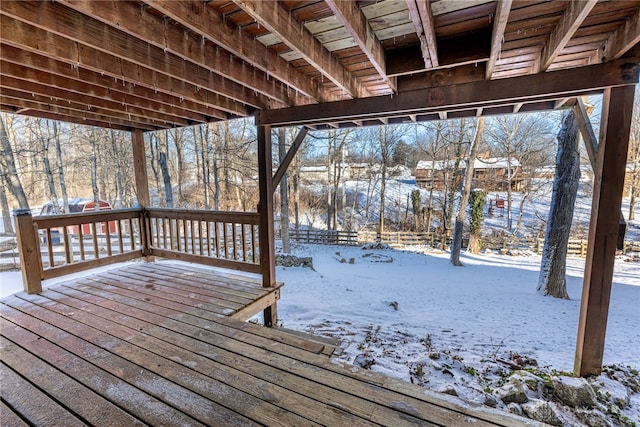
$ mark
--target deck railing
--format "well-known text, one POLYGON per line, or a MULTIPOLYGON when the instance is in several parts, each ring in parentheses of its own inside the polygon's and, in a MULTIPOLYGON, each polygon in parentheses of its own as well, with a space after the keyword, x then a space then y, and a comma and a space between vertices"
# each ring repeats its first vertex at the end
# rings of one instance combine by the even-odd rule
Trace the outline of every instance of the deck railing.
POLYGON ((29 210, 15 210, 18 248, 25 290, 30 293, 39 293, 42 289, 41 280, 47 279, 146 256, 157 256, 255 273, 260 273, 259 239, 258 232, 259 217, 258 213, 198 211, 181 209, 137 208, 62 215, 32 216, 29 210))
POLYGON ((258 235, 259 216, 257 213, 239 212, 197 211, 181 209, 148 208, 146 212, 149 223, 149 239, 150 255, 245 271, 255 273, 260 273, 258 235))

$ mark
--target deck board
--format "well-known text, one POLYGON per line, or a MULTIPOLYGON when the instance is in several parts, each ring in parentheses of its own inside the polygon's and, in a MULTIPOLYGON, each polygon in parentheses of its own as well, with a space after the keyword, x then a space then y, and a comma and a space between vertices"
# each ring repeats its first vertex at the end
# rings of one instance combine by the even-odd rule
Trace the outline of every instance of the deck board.
MULTIPOLYGON (((488 410, 476 410, 395 379, 331 361, 327 356, 327 345, 285 332, 237 320, 224 315, 209 300, 219 290, 205 287, 208 279, 206 270, 198 271, 194 286, 181 280, 189 276, 189 269, 137 264, 50 287, 38 295, 17 294, 3 300, 0 309, 2 360, 2 425, 21 425, 19 415, 34 425, 86 425, 201 425, 232 426, 271 425, 275 426, 310 425, 387 425, 391 426, 438 425, 511 426, 536 424, 488 410)), ((240 279, 215 276, 216 281, 230 280, 231 289, 251 288, 240 279)))

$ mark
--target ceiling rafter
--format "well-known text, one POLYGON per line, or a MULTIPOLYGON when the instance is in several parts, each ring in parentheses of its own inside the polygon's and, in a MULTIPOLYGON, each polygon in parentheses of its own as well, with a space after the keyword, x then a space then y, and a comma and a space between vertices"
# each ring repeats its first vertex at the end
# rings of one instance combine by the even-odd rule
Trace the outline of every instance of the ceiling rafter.
POLYGON ((636 44, 640 43, 640 10, 639 10, 610 36, 606 43, 605 56, 605 60, 611 60, 618 59, 636 44))
POLYGON ((598 0, 572 0, 567 3, 566 10, 550 35, 548 41, 545 45, 541 53, 541 60, 540 62, 541 70, 547 70, 578 29, 598 0))
MULTIPOLYGON (((95 18, 104 24, 111 26, 116 26, 121 31, 157 47, 165 52, 169 52, 181 58, 233 82, 238 85, 238 89, 243 86, 281 103, 286 106, 306 104, 310 101, 294 91, 287 91, 286 87, 280 82, 273 84, 262 71, 234 57, 224 49, 219 49, 206 42, 206 38, 191 31, 184 31, 179 27, 156 15, 144 12, 134 4, 122 1, 118 2, 113 2, 86 0, 58 0, 58 2, 78 12, 95 18), (157 29, 162 28, 162 33, 157 29)), ((230 88, 234 88, 233 84, 225 83, 230 88)))
POLYGON ((262 26, 278 37, 291 49, 301 54, 305 60, 352 98, 358 98, 368 96, 369 92, 317 39, 302 25, 290 16, 279 3, 269 2, 258 0, 235 0, 233 1, 262 26))
POLYGON ((392 91, 396 92, 396 86, 395 79, 389 77, 386 72, 386 62, 384 50, 378 38, 360 9, 355 2, 339 0, 325 0, 338 20, 347 30, 351 35, 357 44, 372 64, 384 82, 390 87, 392 91))
MULTIPOLYGON (((1 42, 0 50, 3 61, 14 64, 26 69, 35 69, 51 75, 53 79, 57 77, 62 79, 58 84, 62 87, 72 87, 105 99, 117 102, 124 106, 132 103, 156 111, 172 115, 193 121, 209 121, 213 119, 223 120, 227 118, 227 114, 191 100, 153 90, 141 85, 125 84, 113 85, 114 79, 110 76, 94 72, 82 67, 71 67, 66 63, 41 55, 25 51, 1 42), (82 85, 90 85, 85 90, 82 85)), ((5 74, 6 70, 4 67, 0 70, 5 74)))
POLYGON ((86 104, 88 108, 97 107, 117 113, 126 113, 142 118, 146 118, 172 124, 176 126, 185 126, 189 124, 189 120, 148 108, 143 108, 139 104, 123 106, 121 102, 102 98, 95 96, 95 92, 100 92, 99 88, 95 88, 90 85, 77 81, 73 81, 46 73, 39 70, 31 69, 0 61, 1 78, 0 87, 19 89, 39 95, 57 98, 65 98, 71 101, 86 104))
POLYGON ((493 20, 493 24, 491 42, 491 48, 489 60, 487 62, 485 79, 491 79, 496 63, 500 56, 504 39, 504 34, 508 20, 509 13, 512 5, 512 0, 498 0, 497 2, 495 14, 493 20))
POLYGON ((77 115, 64 115, 59 111, 54 113, 35 109, 18 107, 11 105, 11 101, 8 100, 9 104, 5 104, 1 98, 0 101, 0 110, 31 117, 60 121, 87 126, 101 127, 123 131, 130 131, 134 128, 129 124, 125 125, 103 122, 76 116, 77 115))
POLYGON ((410 16, 420 40, 422 54, 426 69, 438 67, 439 63, 437 51, 437 42, 434 23, 431 8, 430 1, 416 0, 407 0, 407 4, 410 16))
MULTIPOLYGON (((85 51, 92 57, 101 56, 95 60, 100 63, 104 62, 103 56, 109 56, 114 64, 120 64, 124 67, 127 63, 145 68, 152 74, 162 74, 196 86, 201 90, 217 94, 221 110, 232 106, 240 114, 246 110, 245 103, 259 109, 268 107, 270 103, 268 99, 236 83, 223 78, 178 56, 138 39, 98 21, 84 16, 56 3, 46 2, 35 3, 18 1, 16 2, 4 2, 1 10, 3 21, 12 20, 12 26, 22 33, 22 37, 38 51, 42 42, 39 38, 43 36, 50 47, 47 51, 56 54, 61 45, 71 54, 70 62, 77 62, 73 54, 78 56, 85 51), (35 33, 41 33, 39 37, 35 33)), ((140 79, 133 76, 131 82, 144 81, 153 81, 157 78, 140 79)), ((12 32, 4 32, 3 37, 10 39, 15 36, 12 32)), ((111 69, 101 64, 98 68, 111 69)))
POLYGON ((242 59, 289 86, 294 90, 316 101, 320 98, 320 90, 317 82, 313 82, 286 61, 276 53, 257 41, 245 32, 239 31, 226 22, 220 14, 208 6, 206 2, 190 2, 171 0, 145 0, 145 3, 193 31, 203 36, 242 59))
POLYGON ((133 122, 129 120, 122 120, 118 118, 107 116, 78 108, 74 105, 70 106, 57 105, 52 102, 55 100, 38 98, 37 94, 33 99, 23 97, 14 93, 11 97, 4 88, 0 97, 0 104, 7 104, 37 112, 47 113, 61 117, 59 120, 70 121, 74 123, 85 124, 90 121, 98 126, 103 126, 107 127, 118 126, 122 128, 139 128, 147 131, 156 130, 156 128, 147 122, 133 122))
MULTIPOLYGON (((16 47, 66 62, 74 66, 87 68, 96 72, 108 74, 116 80, 122 81, 123 86, 126 82, 138 85, 145 85, 151 89, 168 93, 207 104, 214 108, 238 115, 248 115, 247 107, 240 102, 202 87, 221 86, 221 82, 211 75, 201 76, 196 85, 194 76, 190 74, 190 68, 186 67, 185 61, 179 60, 176 64, 166 65, 165 70, 150 68, 103 51, 98 53, 92 48, 4 15, 0 15, 0 20, 3 30, 3 41, 16 47), (186 81, 186 76, 190 77, 192 81, 186 81)), ((134 48, 128 44, 119 46, 118 50, 129 51, 134 48)), ((142 55, 147 62, 151 62, 147 51, 143 51, 142 55)), ((132 51, 125 56, 135 55, 137 51, 132 51)), ((3 2, 3 7, 8 2, 3 2)))

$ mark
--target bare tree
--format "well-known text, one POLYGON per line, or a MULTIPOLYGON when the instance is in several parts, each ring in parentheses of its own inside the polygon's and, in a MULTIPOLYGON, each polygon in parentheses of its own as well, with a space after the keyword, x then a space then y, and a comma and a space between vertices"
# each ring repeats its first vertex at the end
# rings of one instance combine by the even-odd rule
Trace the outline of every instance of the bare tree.
POLYGON ((564 299, 569 299, 566 287, 566 258, 568 242, 580 175, 580 163, 579 132, 574 113, 571 109, 564 114, 561 128, 558 134, 558 150, 556 158, 556 167, 551 204, 548 219, 537 291, 542 294, 564 299))
POLYGON ((485 117, 480 117, 477 121, 474 137, 472 141, 464 181, 464 186, 456 217, 452 242, 450 260, 454 266, 462 266, 460 259, 460 254, 462 246, 462 241, 464 220, 468 201, 471 191, 474 167, 474 163, 482 140, 485 126, 485 117))
POLYGON ((2 167, 4 179, 10 192, 17 201, 20 208, 29 209, 29 204, 20 179, 16 166, 13 149, 6 130, 5 123, 5 117, 3 114, 0 118, 0 143, 2 147, 2 150, 0 158, 0 163, 2 167))
POLYGON ((628 159, 628 171, 629 181, 627 184, 630 190, 630 195, 628 217, 629 220, 635 220, 635 208, 637 200, 640 195, 640 92, 637 92, 634 102, 634 108, 630 135, 628 159))
MULTIPOLYGON (((288 176, 288 172, 285 172, 280 182, 280 224, 282 247, 283 253, 290 253, 290 246, 289 225, 290 221, 289 216, 289 199, 288 176)), ((278 128, 278 151, 280 164, 284 160, 287 150, 287 133, 285 128, 278 128)))
POLYGON ((62 145, 60 135, 60 125, 55 121, 51 121, 50 123, 52 127, 52 136, 55 144, 56 158, 56 165, 58 173, 58 177, 61 193, 63 204, 63 208, 64 212, 69 213, 69 200, 65 176, 64 169, 64 165, 62 155, 62 145))

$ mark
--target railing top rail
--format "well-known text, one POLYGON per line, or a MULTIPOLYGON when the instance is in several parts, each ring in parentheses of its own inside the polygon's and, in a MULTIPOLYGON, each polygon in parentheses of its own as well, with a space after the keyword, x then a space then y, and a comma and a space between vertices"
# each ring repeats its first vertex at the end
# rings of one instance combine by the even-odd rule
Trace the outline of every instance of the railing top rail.
POLYGON ((78 213, 63 214, 34 216, 32 221, 37 224, 38 228, 42 229, 54 227, 61 227, 86 223, 107 221, 132 218, 138 217, 143 210, 140 208, 130 208, 126 209, 120 209, 78 213))
POLYGON ((242 223, 258 225, 259 221, 259 215, 257 212, 225 211, 217 211, 195 210, 186 209, 164 208, 152 207, 154 208, 145 208, 150 217, 158 217, 176 219, 185 219, 194 220, 242 223))

